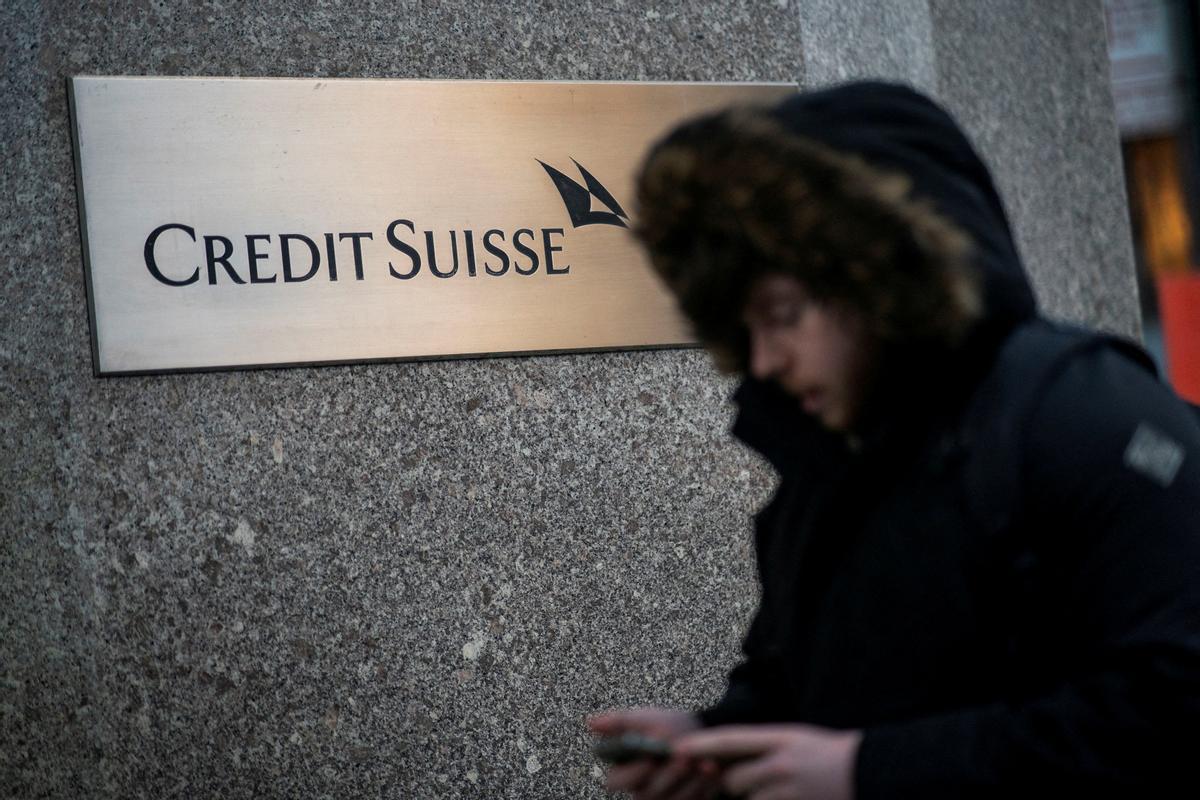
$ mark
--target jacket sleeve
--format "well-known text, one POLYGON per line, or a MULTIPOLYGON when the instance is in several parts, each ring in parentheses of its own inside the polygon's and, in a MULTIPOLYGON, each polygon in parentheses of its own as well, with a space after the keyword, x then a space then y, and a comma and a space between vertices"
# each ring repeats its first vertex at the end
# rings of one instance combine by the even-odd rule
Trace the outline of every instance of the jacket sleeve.
POLYGON ((760 605, 743 642, 743 658, 729 673, 726 692, 716 704, 697 713, 704 726, 777 721, 778 717, 772 712, 781 704, 769 702, 772 697, 779 697, 773 687, 774 677, 770 654, 763 651, 761 643, 765 640, 763 630, 769 624, 760 605))
POLYGON ((1031 417, 1025 440, 1024 525, 1043 540, 1032 543, 1044 560, 1044 612, 1059 620, 1070 667, 1043 679, 1040 688, 1014 699, 865 729, 855 767, 858 798, 1053 796, 1111 795, 1200 797, 1200 784, 1193 763, 1200 750, 1200 431, 1189 409, 1150 375, 1110 350, 1076 357, 1053 381, 1031 417))
POLYGON ((707 726, 778 721, 781 704, 778 700, 780 694, 778 661, 772 650, 771 631, 776 623, 769 588, 766 584, 764 565, 774 518, 789 492, 786 482, 779 488, 769 504, 760 511, 755 520, 755 539, 759 582, 763 590, 760 594, 760 602, 742 643, 742 660, 730 671, 726 692, 716 704, 697 713, 702 723, 707 726))

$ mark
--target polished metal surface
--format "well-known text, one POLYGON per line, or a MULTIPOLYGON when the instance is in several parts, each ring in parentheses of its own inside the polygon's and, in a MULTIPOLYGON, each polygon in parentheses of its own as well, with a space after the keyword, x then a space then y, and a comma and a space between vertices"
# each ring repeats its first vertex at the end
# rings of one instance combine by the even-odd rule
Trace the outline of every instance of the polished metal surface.
POLYGON ((97 374, 675 345, 689 342, 688 331, 629 234, 633 173, 648 144, 679 119, 725 105, 771 102, 795 90, 793 85, 74 77, 70 84, 95 367, 97 374))

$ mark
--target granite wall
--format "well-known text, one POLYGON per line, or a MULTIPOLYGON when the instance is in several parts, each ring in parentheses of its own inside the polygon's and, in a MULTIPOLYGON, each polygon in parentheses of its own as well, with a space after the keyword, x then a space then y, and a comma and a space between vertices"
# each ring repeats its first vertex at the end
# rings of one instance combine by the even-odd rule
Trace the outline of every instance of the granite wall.
POLYGON ((793 80, 812 86, 862 74, 901 78, 938 93, 974 133, 997 171, 1041 297, 1050 312, 1134 333, 1138 324, 1118 151, 1107 87, 1102 14, 1098 1, 812 0, 770 2, 438 3, 8 2, 1 9, 0 140, 5 162, 0 184, 0 534, 0 795, 7 797, 599 797, 599 780, 580 721, 588 710, 632 702, 703 703, 718 695, 755 597, 748 550, 749 515, 772 488, 768 470, 726 439, 728 385, 697 351, 642 352, 105 379, 92 377, 65 85, 71 73, 116 74, 622 80, 793 80))

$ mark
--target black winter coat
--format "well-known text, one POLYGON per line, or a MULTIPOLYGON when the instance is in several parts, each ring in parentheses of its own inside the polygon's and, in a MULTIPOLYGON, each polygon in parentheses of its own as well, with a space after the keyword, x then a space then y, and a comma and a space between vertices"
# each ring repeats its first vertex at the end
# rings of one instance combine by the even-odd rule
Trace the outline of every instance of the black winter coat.
POLYGON ((779 491, 757 518, 756 539, 762 600, 723 701, 702 714, 707 723, 791 721, 865 730, 856 770, 858 797, 983 797, 1073 790, 1132 796, 1200 796, 1190 761, 1200 742, 1200 433, 1190 412, 1142 366, 1099 339, 1069 356, 1035 393, 1002 375, 990 375, 960 413, 929 415, 921 425, 864 443, 858 452, 814 430, 813 459, 785 460, 786 449, 756 415, 785 400, 749 383, 739 392, 744 409, 734 431, 782 469, 779 491), (1032 398, 1034 408, 1023 423, 1003 414, 965 439, 974 404, 1019 408, 1032 398), (1016 485, 999 499, 1012 504, 996 523, 986 490, 1015 468, 1016 485))
POLYGON ((779 490, 755 520, 761 602, 723 700, 700 714, 705 723, 792 721, 864 731, 855 771, 857 797, 1200 796, 1192 758, 1200 754, 1200 428, 1188 409, 1136 358, 1104 338, 1062 333, 1039 321, 990 179, 959 132, 925 101, 891 87, 866 86, 805 96, 779 110, 780 117, 796 131, 911 173, 940 209, 973 234, 987 278, 988 317, 968 346, 950 360, 898 370, 886 387, 885 407, 856 441, 824 431, 773 385, 747 380, 735 396, 741 410, 733 433, 768 458, 780 474, 779 490), (1072 336, 1067 355, 1031 385, 1024 365, 1003 354, 1019 327, 1048 349, 1072 336), (881 118, 891 127, 887 137, 866 140, 881 118), (930 174, 930 164, 948 164, 952 175, 930 174))

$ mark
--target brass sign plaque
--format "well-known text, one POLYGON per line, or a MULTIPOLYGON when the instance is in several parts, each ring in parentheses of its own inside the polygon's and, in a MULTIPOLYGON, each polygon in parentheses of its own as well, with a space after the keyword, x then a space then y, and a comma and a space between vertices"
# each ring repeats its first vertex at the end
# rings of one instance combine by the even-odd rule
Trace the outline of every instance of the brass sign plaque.
POLYGON ((633 173, 649 144, 679 119, 731 104, 770 103, 797 89, 792 85, 73 77, 70 89, 94 361, 96 374, 678 345, 689 342, 688 331, 629 234, 633 173))

